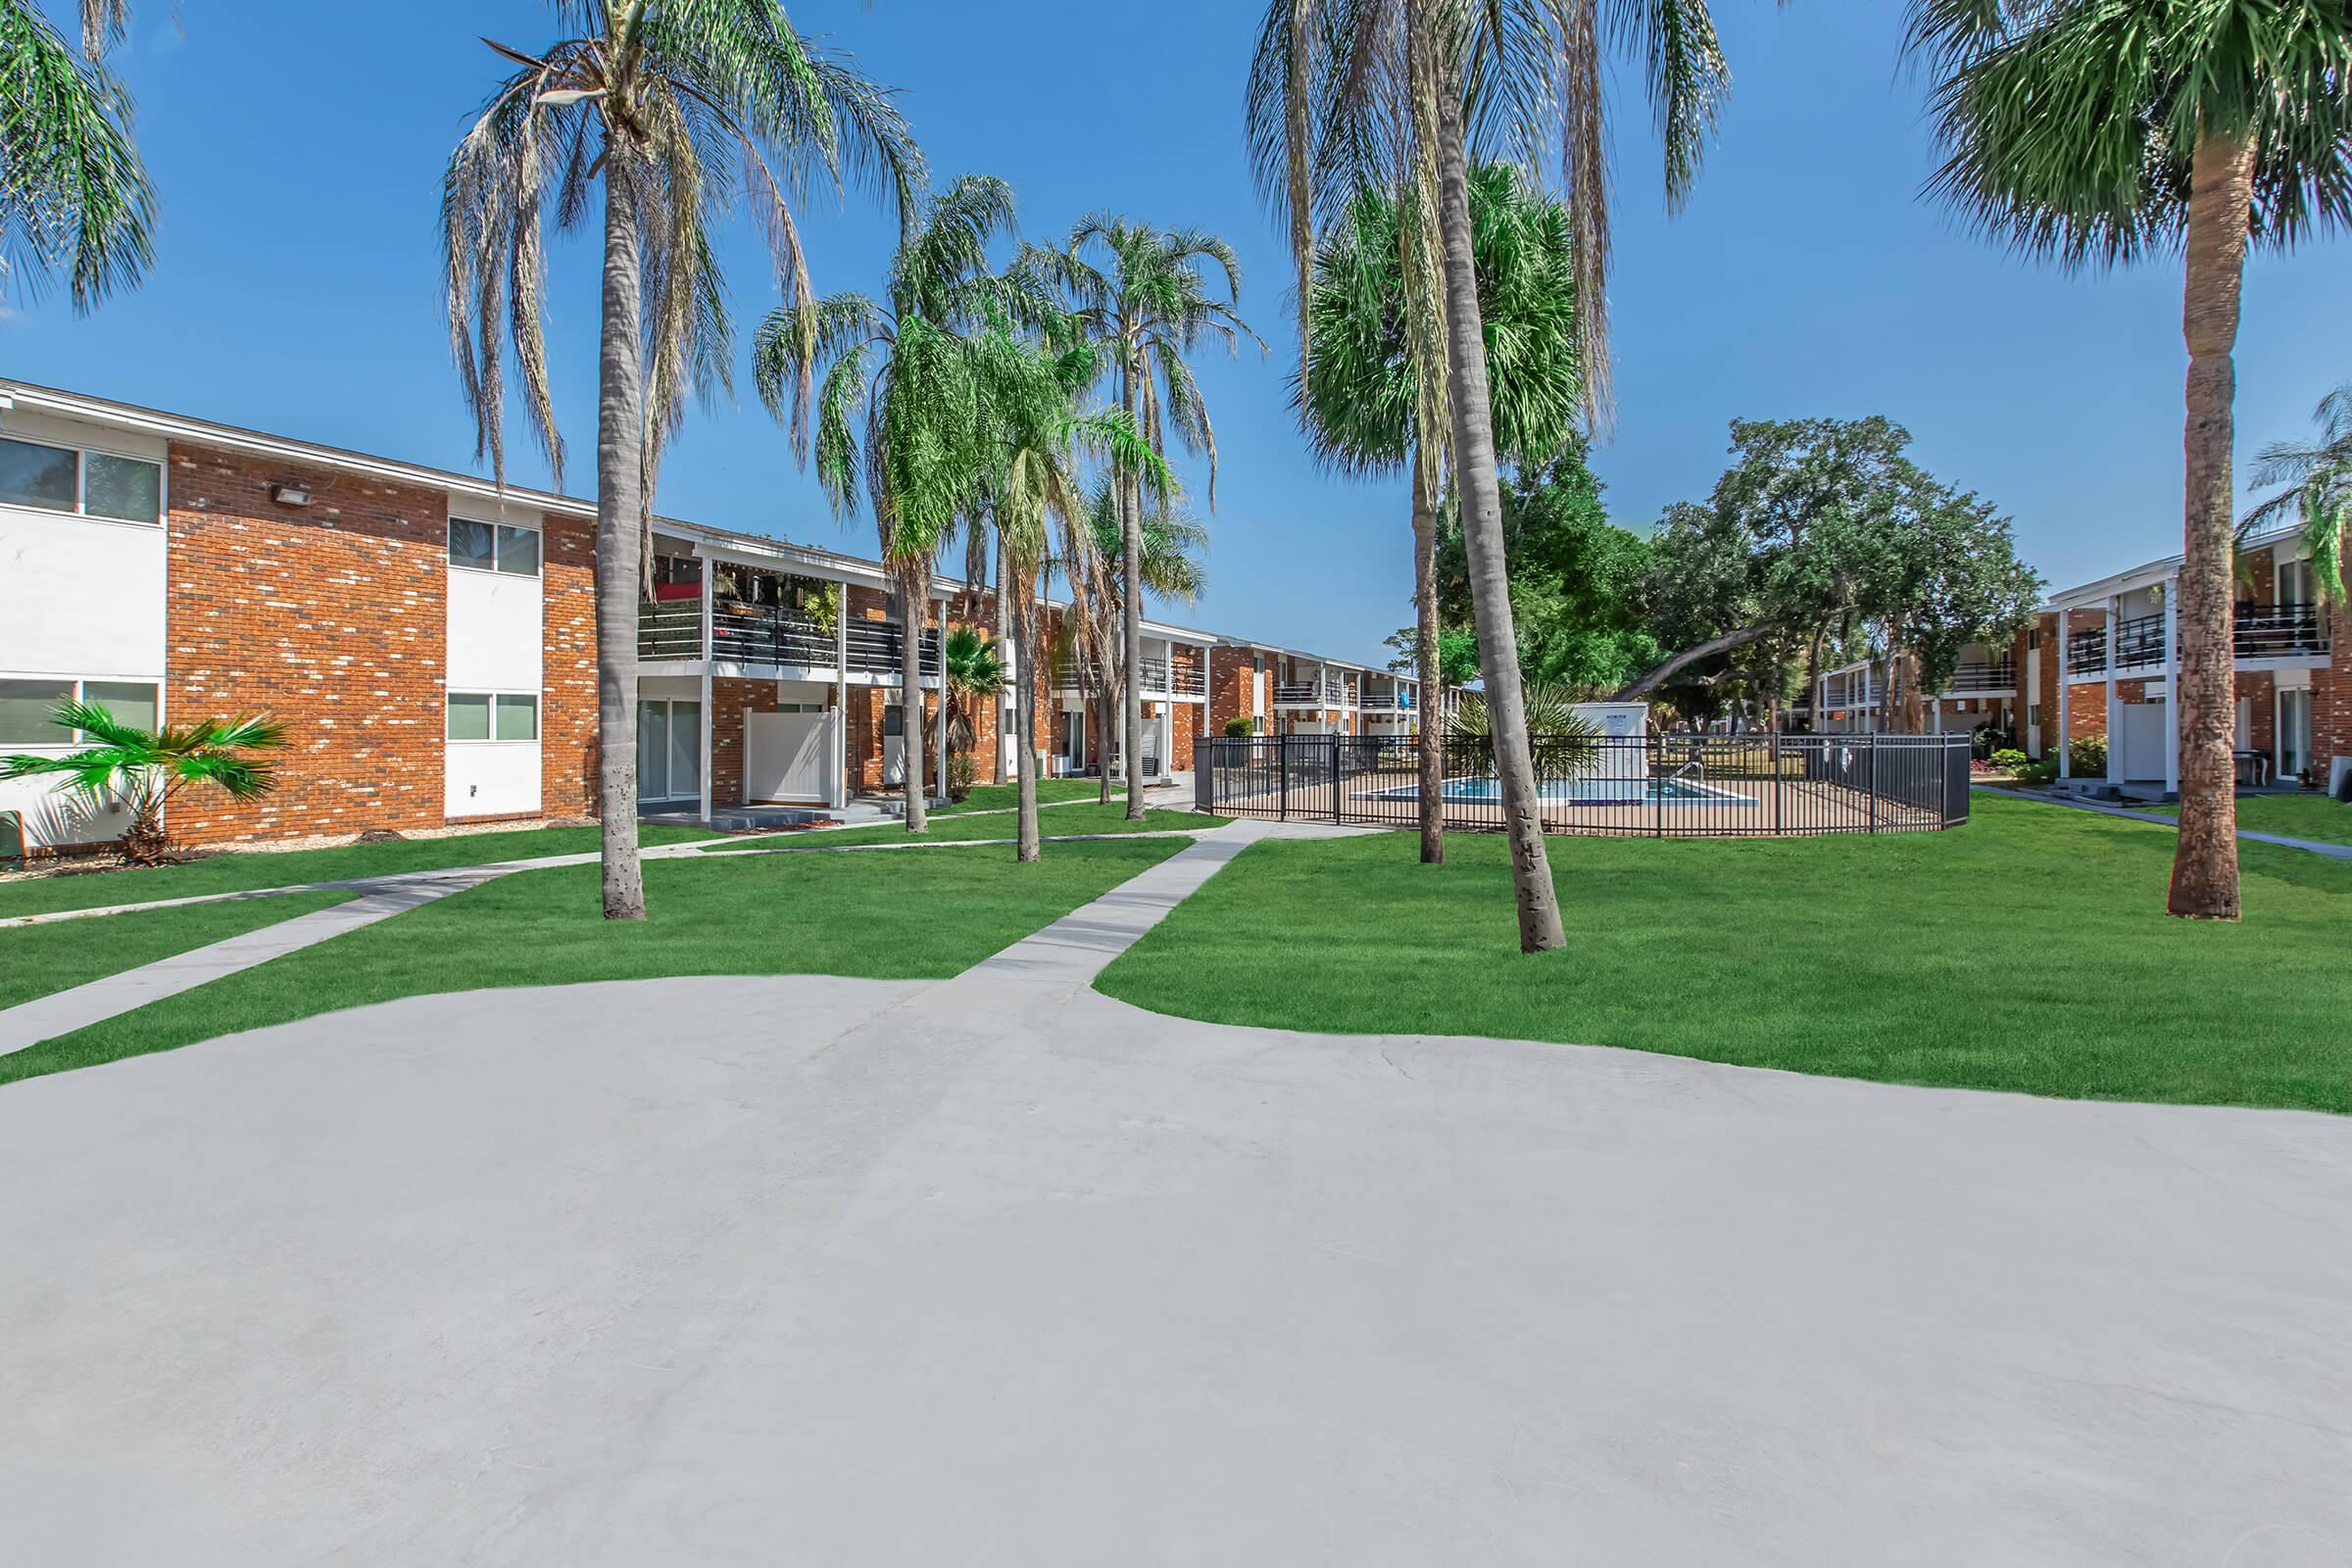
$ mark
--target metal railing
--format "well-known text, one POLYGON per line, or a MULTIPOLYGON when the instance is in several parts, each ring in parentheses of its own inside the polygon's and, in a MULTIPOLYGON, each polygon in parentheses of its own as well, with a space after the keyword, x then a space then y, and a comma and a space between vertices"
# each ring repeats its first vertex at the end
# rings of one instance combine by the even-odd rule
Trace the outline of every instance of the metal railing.
POLYGON ((1274 687, 1273 700, 1276 706, 1342 706, 1345 690, 1344 682, 1334 679, 1286 682, 1277 682, 1274 687))
MULTIPOLYGON (((2238 604, 2233 611, 2233 657, 2238 660, 2327 656, 2330 645, 2328 630, 2319 605, 2238 604)), ((2119 672, 2164 666, 2168 662, 2165 615, 2157 613, 2121 620, 2117 623, 2115 667, 2119 672)), ((2103 674, 2107 671, 2107 628, 2100 626, 2070 633, 2067 642, 2067 669, 2071 675, 2103 674)))
POLYGON ((2013 694, 2017 687, 2017 672, 2013 656, 1992 662, 1969 661, 1958 664, 1937 695, 1946 696, 1995 695, 2013 694))
MULTIPOLYGON (((859 619, 849 620, 847 631, 849 668, 856 672, 895 675, 903 669, 904 630, 900 623, 859 619)), ((921 674, 937 677, 940 669, 940 637, 936 627, 923 630, 919 654, 921 674)))
POLYGON ((713 658, 726 661, 780 666, 832 668, 837 661, 836 637, 805 615, 774 608, 741 612, 714 609, 712 616, 713 658))
POLYGON ((701 660, 704 656, 702 607, 700 599, 652 603, 640 602, 638 619, 638 657, 644 661, 701 660))
MULTIPOLYGON (((1969 813, 1969 736, 1949 735, 1690 735, 1535 738, 1534 746, 1541 815, 1546 833, 1594 836, 1762 837, 1941 830, 1964 823, 1969 813)), ((1419 765, 1416 747, 1398 737, 1294 735, 1203 738, 1196 743, 1196 807, 1213 813, 1404 828, 1419 823, 1419 765)), ((1505 824, 1492 762, 1471 748, 1448 747, 1442 797, 1448 830, 1497 831, 1505 824)))

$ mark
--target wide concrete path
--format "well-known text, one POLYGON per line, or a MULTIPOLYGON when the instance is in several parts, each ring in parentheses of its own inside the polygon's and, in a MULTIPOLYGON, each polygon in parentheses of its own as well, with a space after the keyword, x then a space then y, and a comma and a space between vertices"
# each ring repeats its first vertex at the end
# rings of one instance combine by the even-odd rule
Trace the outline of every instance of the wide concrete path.
POLYGON ((944 984, 698 978, 411 999, 0 1091, 0 1508, 12 1560, 45 1563, 938 1564, 2184 1564, 2314 1568, 2352 1561, 2352 1121, 2304 1114, 2085 1104, 1843 1083, 1609 1051, 1483 1041, 1330 1037, 1208 1026, 1143 1013, 1085 989, 1087 975, 1255 828, 1214 836, 1121 890, 1117 900, 944 984))

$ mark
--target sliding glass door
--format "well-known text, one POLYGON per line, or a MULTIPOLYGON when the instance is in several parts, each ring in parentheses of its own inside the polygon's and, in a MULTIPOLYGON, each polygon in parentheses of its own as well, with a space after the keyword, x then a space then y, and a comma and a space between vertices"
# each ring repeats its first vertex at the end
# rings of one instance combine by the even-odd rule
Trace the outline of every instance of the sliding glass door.
POLYGON ((639 795, 642 808, 689 806, 699 807, 701 791, 701 704, 694 700, 646 699, 640 702, 638 747, 639 795))

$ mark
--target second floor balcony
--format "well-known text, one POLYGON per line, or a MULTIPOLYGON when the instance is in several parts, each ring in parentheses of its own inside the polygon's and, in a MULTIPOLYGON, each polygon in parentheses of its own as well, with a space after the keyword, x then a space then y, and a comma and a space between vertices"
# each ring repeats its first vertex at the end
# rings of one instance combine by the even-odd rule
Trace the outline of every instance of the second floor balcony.
MULTIPOLYGON (((2278 605, 2242 603, 2234 608, 2233 656, 2239 661, 2328 657, 2330 645, 2329 626, 2318 604, 2278 605)), ((2114 669, 2119 676, 2164 667, 2170 662, 2166 641, 2166 617, 2161 613, 2119 619, 2114 628, 2114 669)), ((2109 631, 2104 625, 2071 632, 2067 638, 2066 666, 2070 676, 2105 676, 2109 667, 2109 631)))
POLYGON ((2013 656, 1994 661, 1964 661, 1957 664, 1938 696, 2006 696, 2014 694, 2018 685, 2016 666, 2013 656))
MULTIPOLYGON (((639 605, 638 657, 648 662, 713 661, 750 666, 831 671, 841 660, 836 634, 803 613, 780 608, 712 610, 709 647, 705 645, 702 601, 684 600, 639 605)), ((897 622, 852 619, 846 628, 847 667, 850 672, 887 677, 901 673, 905 632, 897 622)), ((922 674, 937 677, 940 667, 940 634, 936 628, 924 629, 920 651, 922 674)))

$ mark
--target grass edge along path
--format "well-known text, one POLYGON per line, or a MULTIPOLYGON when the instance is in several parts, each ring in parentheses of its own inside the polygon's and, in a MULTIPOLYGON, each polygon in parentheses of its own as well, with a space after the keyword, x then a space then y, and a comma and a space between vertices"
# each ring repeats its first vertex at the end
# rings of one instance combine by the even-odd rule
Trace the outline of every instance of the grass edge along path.
MULTIPOLYGON (((936 821, 926 834, 910 834, 899 823, 761 836, 755 839, 730 839, 698 847, 701 855, 710 856, 783 850, 851 848, 884 844, 988 842, 1010 840, 1017 835, 1017 809, 965 813, 936 821)), ((1050 841, 1057 837, 1112 835, 1139 832, 1201 832, 1225 825, 1232 819, 1182 810, 1149 808, 1142 822, 1127 819, 1121 802, 1062 806, 1040 819, 1041 836, 1050 841)))
MULTIPOLYGON (((0 918, 324 882, 338 882, 598 851, 602 830, 592 826, 513 829, 298 851, 231 850, 166 866, 53 874, 0 882, 0 918)), ((674 824, 641 823, 639 842, 647 848, 717 838, 711 830, 674 824)))
MULTIPOLYGON (((240 1031, 409 996, 499 987, 694 975, 829 974, 881 979, 945 979, 960 972, 1184 849, 1184 839, 1146 839, 1064 846, 1037 865, 1022 865, 1004 855, 939 853, 922 855, 685 857, 646 861, 649 919, 642 924, 611 924, 601 919, 595 864, 517 872, 0 1058, 0 1083, 174 1049, 220 1036, 227 1019, 240 1031)), ((715 979, 710 1015, 679 1019, 682 1040, 723 1015, 723 979, 715 979)))
MULTIPOLYGON (((1017 785, 1007 783, 976 785, 970 790, 965 801, 934 808, 928 813, 934 817, 1017 809, 1017 785)), ((1100 794, 1100 781, 1093 778, 1039 779, 1037 786, 1039 805, 1044 806, 1097 800, 1100 794)), ((1113 782, 1109 804, 1123 807, 1125 792, 1124 784, 1113 782)))
POLYGON ((1449 834, 1446 866, 1420 867, 1405 835, 1254 845, 1102 973, 1097 989, 1144 1008, 1214 1022, 1334 1032, 1474 1036, 1630 1048, 1721 1062, 1889 1082, 2103 1100, 2289 1107, 2352 1114, 2351 864, 2289 849, 2241 844, 2246 920, 2236 925, 2177 921, 2161 912, 2174 834, 2152 824, 1979 796, 1973 821, 1949 833, 1774 841, 1557 838, 1549 846, 1570 940, 1562 952, 1523 958, 1511 944, 1512 904, 1500 839, 1449 834))
POLYGON ((68 921, 0 931, 0 1010, 342 904, 356 896, 346 889, 283 895, 273 898, 128 912, 100 919, 68 921))

